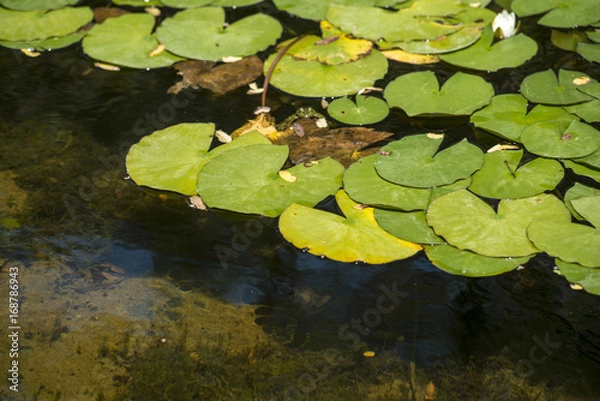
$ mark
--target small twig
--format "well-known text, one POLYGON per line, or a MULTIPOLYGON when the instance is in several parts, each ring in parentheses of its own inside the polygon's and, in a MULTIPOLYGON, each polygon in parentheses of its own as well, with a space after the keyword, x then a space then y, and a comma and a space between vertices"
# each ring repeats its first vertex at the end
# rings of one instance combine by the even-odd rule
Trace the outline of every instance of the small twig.
POLYGON ((278 52, 275 58, 271 64, 267 73, 265 76, 265 80, 263 86, 263 91, 261 101, 261 107, 266 107, 266 99, 270 78, 276 65, 283 56, 294 44, 300 40, 304 36, 299 36, 284 47, 278 52))
POLYGON ((513 177, 513 178, 517 178, 515 173, 511 167, 510 166, 507 160, 504 160, 504 162, 509 171, 513 177))

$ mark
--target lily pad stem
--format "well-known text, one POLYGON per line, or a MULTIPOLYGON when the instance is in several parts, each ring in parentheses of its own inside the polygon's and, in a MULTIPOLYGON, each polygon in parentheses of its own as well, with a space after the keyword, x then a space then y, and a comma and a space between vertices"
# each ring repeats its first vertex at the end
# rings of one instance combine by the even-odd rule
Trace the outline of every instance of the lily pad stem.
POLYGON ((263 86, 263 91, 261 101, 261 107, 266 107, 266 99, 270 78, 275 67, 278 62, 289 49, 305 35, 303 35, 296 38, 284 47, 279 51, 271 64, 267 73, 265 76, 265 80, 263 86))

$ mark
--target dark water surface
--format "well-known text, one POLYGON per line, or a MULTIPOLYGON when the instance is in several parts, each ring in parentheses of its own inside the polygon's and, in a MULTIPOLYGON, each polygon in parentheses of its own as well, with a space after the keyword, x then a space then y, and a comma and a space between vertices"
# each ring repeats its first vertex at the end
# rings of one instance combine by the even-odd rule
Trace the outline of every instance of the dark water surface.
MULTIPOLYGON (((0 399, 31 400, 343 399, 422 400, 429 380, 436 384, 439 400, 600 400, 600 297, 571 289, 565 279, 553 273, 553 259, 540 254, 520 270, 492 278, 472 279, 449 275, 432 266, 424 256, 378 266, 337 263, 307 254, 286 243, 278 233, 276 220, 188 208, 183 197, 140 188, 125 178, 124 157, 128 147, 150 132, 181 122, 212 122, 229 133, 250 118, 260 99, 245 95, 244 87, 225 97, 194 89, 174 96, 165 91, 179 79, 174 70, 105 72, 94 68, 78 46, 32 58, 0 49, 0 183, 1 205, 0 262, 7 287, 9 267, 18 266, 21 290, 20 393, 1 387, 0 399), (375 351, 375 358, 364 358, 363 351, 375 351)), ((577 69, 599 78, 598 68, 546 43, 549 31, 532 31, 541 44, 540 54, 523 69, 489 75, 498 92, 517 92, 519 81, 531 72, 551 68, 577 69)), ((400 135, 423 132, 431 122, 409 119, 396 112, 381 127, 400 135)), ((291 98, 271 89, 270 101, 278 118, 291 114, 295 108, 318 101, 291 98)), ((465 120, 443 131, 486 142, 485 135, 475 136, 465 120)), ((1 369, 11 366, 5 353, 1 369)), ((560 187, 572 186, 572 175, 560 187)), ((396 71, 416 69, 398 65, 396 71)), ((294 18, 287 18, 288 25, 298 24, 294 18)))

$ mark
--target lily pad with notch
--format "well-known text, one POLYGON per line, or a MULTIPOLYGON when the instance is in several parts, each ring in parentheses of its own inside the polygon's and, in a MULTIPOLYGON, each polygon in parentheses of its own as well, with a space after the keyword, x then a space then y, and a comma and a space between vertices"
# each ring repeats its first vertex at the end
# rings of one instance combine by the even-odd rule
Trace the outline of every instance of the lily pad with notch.
POLYGON ((480 108, 489 104, 494 94, 494 90, 491 84, 477 76, 458 72, 453 75, 443 84, 441 88, 434 73, 430 71, 423 71, 405 74, 398 77, 386 86, 384 96, 390 107, 398 107, 404 110, 408 116, 468 115, 480 108))
POLYGON ((374 216, 380 226, 385 230, 396 237, 408 241, 426 245, 443 244, 445 241, 434 233, 432 228, 427 224, 425 211, 416 211, 408 212, 380 209, 376 208, 374 212, 374 216))
POLYGON ((571 204, 578 213, 591 223, 595 227, 590 227, 586 225, 568 222, 540 220, 531 222, 527 230, 528 236, 537 248, 568 263, 576 263, 583 266, 593 268, 600 268, 600 233, 600 196, 593 196, 589 197, 583 197, 571 200, 571 204))
POLYGON ((552 70, 548 70, 534 73, 524 78, 520 89, 522 94, 530 101, 534 103, 557 105, 567 105, 589 101, 594 98, 578 90, 577 80, 596 82, 586 74, 576 71, 560 69, 558 74, 558 78, 552 70))
POLYGON ((288 158, 289 148, 284 145, 274 145, 258 144, 238 148, 224 152, 216 157, 212 157, 200 171, 198 175, 197 192, 202 198, 207 206, 241 213, 258 214, 270 217, 277 217, 291 204, 296 203, 311 207, 330 195, 334 194, 341 186, 344 167, 336 161, 327 157, 320 160, 298 165, 286 170, 280 170, 288 158))
POLYGON ((529 126, 521 133, 521 141, 528 151, 536 155, 553 158, 577 158, 589 155, 600 149, 600 132, 591 126, 576 120, 571 121, 561 120, 540 122, 529 126))
POLYGON ((538 50, 538 46, 535 40, 523 34, 518 34, 514 36, 498 41, 494 44, 494 32, 489 24, 485 29, 480 39, 471 46, 461 50, 450 53, 440 55, 441 60, 450 64, 461 67, 484 71, 497 71, 504 68, 514 68, 520 66, 535 56, 538 50))
POLYGON ((544 13, 545 15, 540 18, 537 23, 545 26, 557 28, 573 28, 592 24, 600 20, 600 9, 597 0, 571 0, 567 1, 561 0, 513 0, 511 4, 512 10, 520 17, 525 17, 544 13))
POLYGON ((65 7, 55 10, 45 10, 17 11, 5 9, 0 6, 0 40, 11 41, 30 41, 46 39, 52 37, 62 37, 73 33, 83 26, 92 21, 93 17, 93 11, 88 7, 65 7))
POLYGON ((183 57, 201 60, 218 61, 225 57, 243 57, 257 53, 274 44, 281 35, 282 28, 279 22, 272 17, 259 13, 245 17, 229 25, 225 24, 225 10, 220 7, 202 7, 200 8, 192 8, 181 11, 163 21, 156 31, 157 39, 165 45, 168 50, 183 57))
POLYGON ((531 258, 527 257, 512 258, 490 257, 485 256, 465 250, 462 250, 447 244, 440 245, 425 246, 425 252, 427 257, 434 265, 447 273, 469 277, 488 277, 497 275, 511 271, 524 264, 531 258))
POLYGON ((422 134, 405 137, 397 141, 392 142, 381 149, 375 163, 376 172, 384 179, 400 185, 422 188, 428 188, 450 184, 461 179, 468 178, 484 164, 484 153, 476 146, 471 144, 465 139, 456 144, 438 152, 440 146, 443 140, 443 135, 422 134))
POLYGON ((436 234, 442 237, 450 244, 462 250, 468 250, 488 257, 524 257, 532 255, 540 251, 531 243, 527 235, 527 228, 533 220, 542 219, 560 222, 570 222, 571 216, 568 210, 561 201, 552 195, 545 194, 521 199, 505 199, 500 201, 496 212, 484 201, 467 190, 460 190, 439 197, 431 202, 427 210, 427 222, 434 230, 436 234))
POLYGON ((169 66, 184 59, 167 51, 163 51, 157 55, 153 55, 152 51, 160 46, 153 31, 156 19, 151 15, 146 13, 128 13, 115 18, 109 18, 101 24, 94 25, 82 42, 84 52, 92 58, 106 63, 133 68, 157 68, 169 66))
POLYGON ((426 209, 431 195, 431 190, 427 188, 417 188, 398 185, 384 179, 379 176, 376 171, 374 165, 377 155, 370 155, 360 159, 347 168, 344 174, 343 179, 344 189, 353 200, 357 202, 383 208, 401 209, 405 211, 426 209))
POLYGON ((527 114, 528 103, 526 98, 519 94, 502 94, 493 97, 490 104, 484 108, 476 112, 471 116, 470 120, 476 127, 481 128, 512 142, 521 142, 521 134, 524 129, 533 124, 544 121, 553 120, 577 120, 577 117, 564 110, 563 108, 556 106, 537 105, 527 114))
POLYGON ((381 121, 386 118, 389 113, 389 108, 386 102, 381 99, 372 96, 356 95, 355 99, 355 103, 347 97, 340 98, 335 100, 330 103, 327 110, 330 116, 343 123, 351 125, 359 125, 373 124, 381 121))
POLYGON ((293 204, 282 213, 279 222, 279 227, 284 238, 299 248, 305 250, 314 255, 327 257, 334 260, 344 262, 363 262, 371 264, 379 264, 407 258, 417 253, 423 248, 416 244, 396 238, 379 227, 373 216, 373 207, 362 207, 351 200, 345 192, 340 190, 336 195, 336 200, 338 205, 345 217, 336 214, 307 207, 303 205, 293 204))
POLYGON ((556 160, 541 158, 536 158, 520 166, 520 162, 523 156, 523 149, 517 150, 502 150, 486 154, 482 168, 473 174, 469 190, 480 196, 494 199, 523 198, 529 197, 553 190, 563 178, 564 172, 562 165, 556 160))

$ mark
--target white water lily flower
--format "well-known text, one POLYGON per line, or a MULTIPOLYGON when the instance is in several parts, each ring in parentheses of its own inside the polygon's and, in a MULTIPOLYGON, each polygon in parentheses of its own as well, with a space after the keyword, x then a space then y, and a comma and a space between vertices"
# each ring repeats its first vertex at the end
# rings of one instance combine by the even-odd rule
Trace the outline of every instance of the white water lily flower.
POLYGON ((515 35, 518 29, 516 21, 516 17, 514 12, 508 12, 507 10, 503 10, 502 13, 497 14, 495 18, 492 23, 492 28, 495 34, 497 34, 502 39, 511 37, 515 35))

